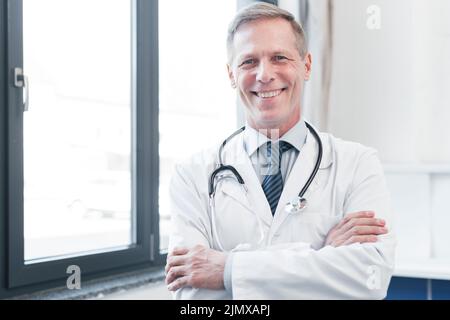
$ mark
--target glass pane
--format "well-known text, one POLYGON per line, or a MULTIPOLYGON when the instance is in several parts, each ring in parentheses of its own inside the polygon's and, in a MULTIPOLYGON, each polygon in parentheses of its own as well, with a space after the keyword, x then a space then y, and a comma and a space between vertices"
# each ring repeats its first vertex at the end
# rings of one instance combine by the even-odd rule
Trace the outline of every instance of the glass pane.
POLYGON ((236 11, 236 1, 222 1, 197 0, 193 1, 159 1, 159 25, 160 93, 160 186, 159 190, 160 218, 160 250, 167 250, 170 224, 168 189, 173 168, 175 163, 208 146, 216 145, 229 135, 236 127, 236 96, 229 83, 226 66, 226 37, 228 25, 236 11))
POLYGON ((132 8, 130 0, 23 0, 24 42, 24 69, 29 79, 30 110, 24 113, 24 210, 25 260, 72 254, 84 254, 89 251, 110 249, 133 243, 132 194, 132 75, 132 8))

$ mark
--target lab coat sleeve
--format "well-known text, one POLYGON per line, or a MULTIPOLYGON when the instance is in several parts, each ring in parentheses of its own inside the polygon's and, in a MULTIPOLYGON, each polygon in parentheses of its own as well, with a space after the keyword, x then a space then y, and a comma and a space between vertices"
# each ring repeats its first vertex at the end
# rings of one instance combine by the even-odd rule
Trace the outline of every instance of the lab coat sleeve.
MULTIPOLYGON (((186 170, 182 165, 178 165, 175 169, 170 186, 171 220, 171 231, 169 241, 169 252, 176 247, 192 247, 196 245, 202 245, 207 247, 211 247, 209 242, 210 226, 209 218, 204 199, 202 200, 198 189, 189 173, 192 170, 186 170)), ((200 289, 189 287, 184 287, 172 294, 174 299, 224 299, 225 290, 216 290, 200 289)))
MULTIPOLYGON (((377 217, 385 219, 390 232, 385 235, 379 236, 378 242, 372 243, 355 244, 338 247, 326 246, 318 250, 314 250, 301 245, 292 244, 280 250, 268 248, 263 251, 235 252, 232 267, 232 290, 234 299, 381 299, 385 297, 393 270, 394 262, 395 239, 390 211, 390 202, 383 171, 375 150, 367 148, 355 163, 352 182, 348 189, 343 209, 346 214, 357 211, 368 210, 374 210, 377 217)), ((353 174, 349 166, 346 174, 353 174)))

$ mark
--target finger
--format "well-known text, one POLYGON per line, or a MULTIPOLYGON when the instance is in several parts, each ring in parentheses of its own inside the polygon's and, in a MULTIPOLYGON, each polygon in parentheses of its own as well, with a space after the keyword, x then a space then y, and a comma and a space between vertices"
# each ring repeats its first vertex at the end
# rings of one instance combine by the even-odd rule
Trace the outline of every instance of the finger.
POLYGON ((340 228, 346 224, 351 220, 357 218, 370 218, 374 217, 375 213, 372 211, 358 211, 360 212, 355 212, 347 214, 345 216, 338 225, 338 228, 340 228))
POLYGON ((353 218, 347 223, 339 229, 340 233, 344 233, 353 228, 360 226, 371 226, 384 227, 386 222, 382 219, 370 218, 353 218))
POLYGON ((372 243, 377 241, 378 240, 377 236, 371 235, 367 235, 365 236, 353 236, 343 243, 343 245, 347 245, 355 243, 372 243))
POLYGON ((165 273, 167 274, 172 267, 178 266, 186 264, 187 256, 171 256, 167 258, 167 260, 165 268, 165 273))
POLYGON ((331 244, 331 246, 335 247, 339 247, 339 246, 343 245, 344 240, 340 239, 338 239, 334 240, 331 244))
POLYGON ((374 236, 388 233, 388 229, 383 227, 371 226, 356 226, 352 228, 352 229, 347 231, 347 232, 340 236, 336 236, 332 244, 334 246, 339 246, 344 244, 350 239, 353 237, 358 236, 374 236))
POLYGON ((360 225, 373 226, 377 226, 384 227, 386 223, 385 220, 376 218, 355 218, 354 221, 355 221, 354 224, 356 226, 360 225))
POLYGON ((184 255, 188 253, 189 251, 189 249, 185 247, 175 247, 170 254, 170 256, 180 255, 184 255))
POLYGON ((172 267, 168 272, 166 278, 166 284, 168 285, 178 278, 186 275, 187 271, 187 270, 186 266, 178 266, 176 267, 172 267))
POLYGON ((343 236, 344 239, 348 239, 352 237, 353 236, 359 236, 376 235, 385 234, 388 232, 387 228, 374 226, 356 226, 346 232, 343 236))
POLYGON ((167 287, 169 291, 175 291, 179 289, 188 285, 188 281, 189 277, 188 276, 184 276, 179 278, 174 281, 167 287))

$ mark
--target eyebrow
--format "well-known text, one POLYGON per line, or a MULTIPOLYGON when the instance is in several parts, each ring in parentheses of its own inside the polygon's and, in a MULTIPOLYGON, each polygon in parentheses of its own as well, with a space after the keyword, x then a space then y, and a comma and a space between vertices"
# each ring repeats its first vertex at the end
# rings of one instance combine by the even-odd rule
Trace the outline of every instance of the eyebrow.
POLYGON ((255 56, 252 54, 243 54, 245 55, 241 55, 237 57, 237 61, 241 61, 245 60, 249 58, 253 58, 255 56))
POLYGON ((285 51, 275 51, 277 52, 273 52, 272 55, 289 55, 289 53, 285 51))

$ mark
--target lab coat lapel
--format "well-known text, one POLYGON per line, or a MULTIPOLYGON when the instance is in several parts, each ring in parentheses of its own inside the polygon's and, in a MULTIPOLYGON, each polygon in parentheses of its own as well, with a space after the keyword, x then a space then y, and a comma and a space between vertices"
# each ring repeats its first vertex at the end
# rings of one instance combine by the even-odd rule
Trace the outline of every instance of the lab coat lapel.
POLYGON ((247 188, 247 193, 236 182, 223 184, 222 191, 244 206, 262 219, 263 222, 270 226, 273 219, 269 205, 249 157, 244 148, 243 136, 241 133, 234 141, 230 142, 229 151, 224 153, 224 163, 232 165, 236 168, 242 177, 247 188))

